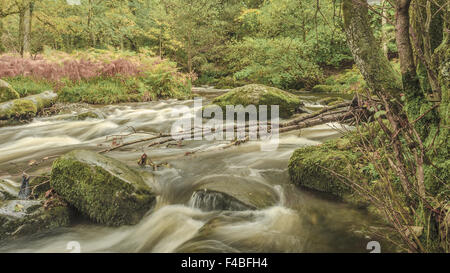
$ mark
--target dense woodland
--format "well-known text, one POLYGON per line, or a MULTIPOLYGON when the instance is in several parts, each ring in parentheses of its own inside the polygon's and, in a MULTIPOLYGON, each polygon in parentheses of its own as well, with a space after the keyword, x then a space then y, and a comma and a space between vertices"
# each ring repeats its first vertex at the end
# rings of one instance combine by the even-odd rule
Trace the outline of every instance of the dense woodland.
POLYGON ((324 92, 357 95, 353 101, 359 108, 352 119, 355 130, 342 138, 317 146, 298 149, 290 160, 289 172, 294 183, 307 177, 320 183, 341 183, 352 193, 350 198, 334 193, 347 201, 367 208, 384 219, 396 232, 388 238, 404 252, 450 252, 450 246, 450 168, 448 136, 449 122, 448 106, 450 74, 449 0, 389 0, 375 1, 353 0, 96 0, 81 0, 81 5, 70 5, 64 0, 2 0, 0 6, 0 77, 11 84, 21 97, 52 89, 58 92, 60 101, 100 104, 173 98, 190 99, 191 86, 211 85, 221 88, 232 88, 254 83, 267 85, 293 92, 324 92))
MULTIPOLYGON (((343 30, 342 7, 338 1, 299 1, 291 0, 269 1, 258 0, 240 1, 205 1, 201 0, 185 1, 170 0, 164 1, 82 1, 82 5, 68 5, 66 1, 50 1, 3 1, 1 17, 2 51, 35 54, 50 49, 69 52, 91 48, 140 52, 145 52, 175 61, 184 72, 195 74, 199 77, 198 83, 206 83, 221 79, 223 85, 233 86, 248 82, 256 82, 268 84, 287 89, 298 89, 313 86, 324 80, 325 75, 336 68, 351 67, 352 57, 348 48, 343 30)), ((393 38, 393 26, 386 23, 384 19, 372 12, 371 20, 378 41, 384 44, 386 53, 394 57, 397 51, 393 38)), ((392 20, 393 8, 389 5, 384 3, 385 7, 376 8, 392 20)))

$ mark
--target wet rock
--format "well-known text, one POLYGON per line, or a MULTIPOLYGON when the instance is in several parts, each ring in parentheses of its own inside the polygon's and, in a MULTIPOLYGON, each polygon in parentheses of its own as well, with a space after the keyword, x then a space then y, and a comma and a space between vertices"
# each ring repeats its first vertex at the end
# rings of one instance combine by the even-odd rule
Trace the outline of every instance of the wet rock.
POLYGON ((121 162, 116 160, 96 153, 91 151, 79 150, 75 150, 65 155, 56 160, 53 164, 50 183, 51 187, 66 201, 94 221, 100 223, 112 226, 117 226, 138 223, 145 213, 154 207, 155 199, 155 195, 150 187, 139 174, 121 162))
POLYGON ((243 203, 237 199, 225 193, 214 191, 208 190, 199 190, 194 192, 191 198, 190 202, 192 207, 202 209, 203 211, 226 210, 238 211, 249 210, 253 210, 256 208, 247 204, 243 203))
MULTIPOLYGON (((9 180, 4 180, 0 179, 0 194, 3 196, 3 200, 9 200, 16 199, 18 195, 20 187, 20 184, 17 183, 9 180)), ((0 200, 2 199, 1 197, 0 200)))
MULTIPOLYGON (((296 113, 301 105, 301 101, 297 96, 279 89, 258 84, 251 84, 233 89, 227 93, 218 97, 213 100, 213 104, 220 106, 225 111, 227 105, 241 105, 245 106, 252 105, 258 106, 261 105, 279 105, 280 117, 287 118, 296 113)), ((268 116, 270 116, 270 107, 268 107, 268 116)))
POLYGON ((57 97, 57 94, 51 91, 45 91, 43 93, 19 99, 17 99, 2 103, 0 103, 0 120, 29 120, 37 115, 36 114, 45 108, 51 106, 55 101, 57 97))
POLYGON ((233 179, 232 177, 222 176, 217 176, 211 180, 200 183, 193 195, 190 202, 192 206, 205 210, 248 210, 261 209, 276 205, 279 200, 278 193, 271 187, 265 184, 252 180, 233 179))
POLYGON ((18 194, 18 198, 22 200, 27 200, 31 193, 31 189, 29 183, 30 177, 25 175, 24 175, 22 179, 22 182, 20 190, 18 194))
POLYGON ((19 94, 15 91, 13 87, 6 82, 0 79, 0 103, 3 102, 20 98, 19 94))
POLYGON ((86 111, 70 118, 72 120, 76 120, 80 121, 88 119, 103 119, 104 117, 104 116, 101 112, 97 111, 86 111))
POLYGON ((59 205, 46 208, 43 204, 43 201, 23 200, 10 200, 8 201, 0 202, 0 240, 8 238, 13 239, 20 236, 30 235, 35 233, 44 231, 59 227, 66 226, 70 223, 71 211, 67 206, 59 205))

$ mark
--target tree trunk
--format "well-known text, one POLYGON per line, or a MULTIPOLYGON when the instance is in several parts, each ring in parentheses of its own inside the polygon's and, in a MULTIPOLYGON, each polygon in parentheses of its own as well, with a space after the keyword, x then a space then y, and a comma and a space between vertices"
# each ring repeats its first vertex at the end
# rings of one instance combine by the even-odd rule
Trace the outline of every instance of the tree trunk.
POLYGON ((3 18, 0 17, 0 53, 4 52, 5 50, 4 46, 3 45, 3 39, 2 41, 3 33, 3 18))
POLYGON ((191 33, 189 30, 188 37, 188 46, 187 50, 188 58, 188 72, 191 73, 192 73, 192 50, 191 45, 192 47, 191 42, 191 33))
POLYGON ((382 3, 382 19, 381 17, 382 22, 381 22, 382 40, 383 52, 386 58, 388 58, 388 43, 386 31, 385 29, 387 22, 385 17, 387 16, 386 9, 387 9, 385 5, 386 5, 386 0, 383 0, 382 3))
POLYGON ((410 27, 410 20, 409 11, 411 0, 398 0, 396 7, 396 21, 395 25, 396 33, 396 42, 398 50, 402 77, 403 87, 407 100, 410 100, 418 98, 423 98, 424 96, 421 90, 419 79, 416 72, 416 66, 414 59, 413 51, 409 33, 410 27))
POLYGON ((392 67, 387 58, 385 57, 374 36, 368 20, 368 9, 366 5, 356 0, 344 0, 343 4, 344 26, 347 39, 347 43, 357 65, 371 91, 387 93, 399 99, 402 90, 401 80, 398 74, 392 67))
POLYGON ((23 57, 24 53, 24 38, 25 28, 24 30, 25 23, 24 25, 25 19, 25 10, 19 12, 19 34, 18 38, 19 46, 19 52, 22 57, 23 57))
POLYGON ((22 53, 21 51, 22 56, 27 53, 30 53, 31 45, 31 30, 32 18, 31 20, 32 14, 32 7, 31 3, 30 3, 25 10, 23 21, 23 46, 22 53))

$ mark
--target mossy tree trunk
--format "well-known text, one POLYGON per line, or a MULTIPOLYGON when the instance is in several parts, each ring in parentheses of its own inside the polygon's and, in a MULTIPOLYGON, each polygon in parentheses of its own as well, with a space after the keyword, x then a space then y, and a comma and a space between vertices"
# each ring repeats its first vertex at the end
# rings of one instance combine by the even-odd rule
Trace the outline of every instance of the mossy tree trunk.
POLYGON ((347 43, 357 65, 369 87, 372 90, 389 94, 394 97, 399 98, 402 91, 402 85, 399 74, 393 68, 384 54, 381 47, 377 43, 368 19, 368 10, 367 6, 357 1, 351 0, 344 0, 343 4, 344 26, 347 39, 347 43))

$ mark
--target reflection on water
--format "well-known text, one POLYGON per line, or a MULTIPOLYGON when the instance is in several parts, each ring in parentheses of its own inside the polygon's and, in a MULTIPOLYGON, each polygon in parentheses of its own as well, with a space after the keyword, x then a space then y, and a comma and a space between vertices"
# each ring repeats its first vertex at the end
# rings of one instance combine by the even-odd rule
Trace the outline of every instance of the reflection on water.
MULTIPOLYGON (((339 136, 338 124, 326 124, 281 136, 278 151, 262 152, 257 141, 224 150, 216 150, 226 141, 186 141, 182 147, 164 145, 148 148, 144 142, 108 153, 111 157, 117 158, 135 169, 137 160, 142 152, 146 152, 154 162, 167 162, 168 166, 155 171, 149 168, 145 170, 154 174, 156 183, 155 187, 160 195, 155 209, 142 219, 138 225, 113 228, 96 225, 82 219, 71 228, 63 228, 21 239, 1 243, 0 252, 69 252, 66 248, 68 241, 79 241, 83 252, 304 252, 364 252, 369 239, 362 236, 360 230, 377 223, 363 212, 296 187, 291 184, 287 173, 288 160, 293 151, 301 145, 316 145, 327 139, 339 136), (270 188, 279 195, 279 200, 275 206, 259 210, 229 211, 204 211, 190 206, 190 200, 195 189, 207 181, 234 181, 233 188, 246 183, 259 183, 270 188), (184 153, 194 150, 207 151, 188 156, 184 153)), ((106 118, 78 121, 71 119, 76 113, 36 119, 32 123, 21 126, 0 128, 0 177, 18 181, 20 171, 29 161, 62 154, 76 148, 100 150, 111 144, 105 140, 110 135, 127 134, 132 130, 156 133, 169 131, 176 118, 171 116, 172 109, 180 105, 192 106, 193 101, 170 101, 97 107, 95 111, 101 111, 106 118)), ((51 159, 37 168, 35 174, 51 170, 51 159)), ((147 137, 143 132, 126 137, 126 141, 147 137)), ((82 112, 89 109, 78 109, 82 112)))

